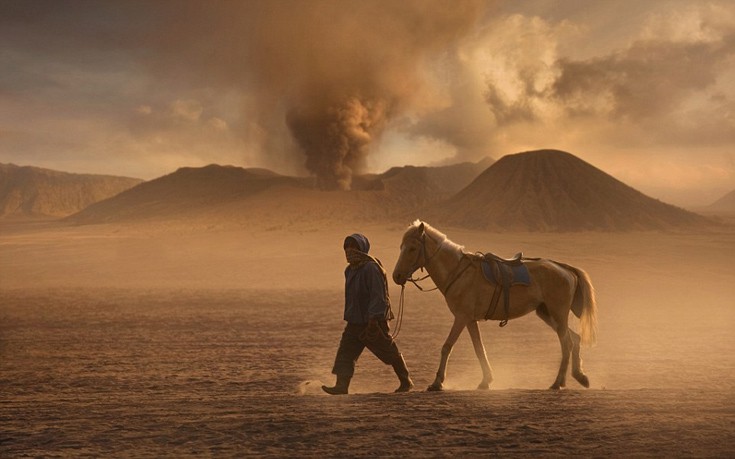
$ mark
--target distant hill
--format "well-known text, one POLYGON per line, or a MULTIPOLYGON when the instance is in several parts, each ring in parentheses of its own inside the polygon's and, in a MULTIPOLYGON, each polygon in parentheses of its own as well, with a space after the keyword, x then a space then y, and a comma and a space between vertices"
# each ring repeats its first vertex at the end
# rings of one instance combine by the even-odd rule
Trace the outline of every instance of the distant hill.
POLYGON ((367 174, 353 178, 353 191, 323 191, 314 189, 312 178, 283 176, 265 169, 247 169, 231 166, 210 165, 202 168, 181 168, 173 173, 141 184, 112 198, 95 204, 70 218, 79 223, 97 223, 115 221, 148 220, 208 221, 212 224, 251 224, 261 226, 291 225, 300 222, 361 221, 383 221, 393 215, 403 214, 418 207, 443 201, 465 186, 484 170, 490 159, 475 163, 463 163, 442 167, 397 167, 381 174, 367 174))
POLYGON ((609 231, 628 230, 660 230, 710 224, 709 219, 651 198, 623 183, 604 172, 569 153, 555 150, 539 150, 505 156, 490 167, 465 188, 445 202, 426 210, 422 217, 431 222, 476 229, 531 231, 572 231, 595 230, 609 231))
POLYGON ((359 190, 380 191, 381 202, 383 206, 391 207, 390 214, 406 212, 445 200, 458 192, 470 183, 489 166, 494 162, 491 158, 485 158, 478 162, 465 162, 444 166, 412 166, 394 167, 381 174, 369 176, 358 176, 353 183, 353 190, 359 190))
POLYGON ((22 217, 64 217, 80 211, 91 204, 118 194, 142 182, 140 179, 112 176, 68 173, 28 166, 19 166, 12 164, 0 164, 0 218, 22 217))
POLYGON ((306 179, 282 176, 266 169, 246 169, 238 167, 212 164, 201 168, 183 167, 172 173, 150 181, 142 183, 118 195, 90 206, 71 218, 80 223, 96 223, 114 221, 182 217, 192 214, 208 212, 214 207, 234 201, 245 199, 274 186, 289 186, 297 188, 308 188, 310 181, 306 179))
POLYGON ((722 197, 704 209, 708 211, 731 212, 735 212, 735 189, 722 197))

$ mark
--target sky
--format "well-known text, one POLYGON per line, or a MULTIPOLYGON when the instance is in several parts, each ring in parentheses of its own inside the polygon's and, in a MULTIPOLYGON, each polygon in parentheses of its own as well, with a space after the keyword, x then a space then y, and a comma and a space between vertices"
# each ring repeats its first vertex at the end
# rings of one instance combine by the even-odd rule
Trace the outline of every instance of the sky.
POLYGON ((284 174, 314 175, 323 189, 348 189, 353 174, 381 171, 399 165, 440 165, 545 148, 566 150, 652 197, 683 206, 707 205, 735 188, 735 1, 634 0, 418 1, 321 0, 317 1, 64 1, 4 0, 0 8, 0 162, 77 172, 120 175, 152 179, 186 166, 202 166, 213 163, 268 168, 284 174))

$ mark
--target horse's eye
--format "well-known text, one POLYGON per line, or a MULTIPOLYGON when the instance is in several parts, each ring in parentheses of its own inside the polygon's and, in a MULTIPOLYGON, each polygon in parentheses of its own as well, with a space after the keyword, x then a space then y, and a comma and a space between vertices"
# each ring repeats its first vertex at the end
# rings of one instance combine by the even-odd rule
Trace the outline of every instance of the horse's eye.
POLYGON ((410 247, 409 250, 409 252, 414 252, 416 250, 415 247, 410 247))

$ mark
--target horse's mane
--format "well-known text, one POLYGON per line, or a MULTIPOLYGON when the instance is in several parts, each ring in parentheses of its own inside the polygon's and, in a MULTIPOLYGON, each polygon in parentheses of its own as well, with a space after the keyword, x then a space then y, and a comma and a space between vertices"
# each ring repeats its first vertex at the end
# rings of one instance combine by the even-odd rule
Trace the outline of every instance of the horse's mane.
POLYGON ((442 244, 446 247, 455 252, 464 253, 464 247, 452 241, 443 233, 427 223, 417 219, 412 223, 404 235, 404 239, 410 232, 418 230, 421 223, 424 223, 425 232, 426 232, 436 241, 442 244))

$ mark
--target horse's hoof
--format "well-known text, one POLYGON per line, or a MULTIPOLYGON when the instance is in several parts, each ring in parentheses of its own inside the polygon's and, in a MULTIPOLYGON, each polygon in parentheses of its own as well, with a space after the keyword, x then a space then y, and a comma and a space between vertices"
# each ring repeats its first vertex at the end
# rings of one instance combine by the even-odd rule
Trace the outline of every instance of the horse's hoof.
POLYGON ((432 384, 427 387, 427 391, 432 392, 439 391, 443 391, 443 389, 442 385, 432 384))
POLYGON ((557 383, 553 383, 549 388, 549 390, 561 390, 561 389, 563 386, 557 383))
POLYGON ((483 382, 479 384, 477 388, 479 390, 489 390, 490 388, 490 383, 483 382))
POLYGON ((586 388, 590 388, 589 378, 584 374, 573 374, 573 376, 579 383, 580 384, 586 388))

